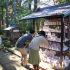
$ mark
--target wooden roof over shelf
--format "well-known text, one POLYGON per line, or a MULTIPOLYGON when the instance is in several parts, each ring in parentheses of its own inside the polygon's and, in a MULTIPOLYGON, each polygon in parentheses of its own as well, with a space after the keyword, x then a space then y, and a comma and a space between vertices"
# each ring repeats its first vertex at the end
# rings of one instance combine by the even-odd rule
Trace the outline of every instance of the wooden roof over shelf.
POLYGON ((21 18, 18 20, 25 20, 29 19, 42 18, 55 17, 59 17, 64 16, 65 17, 69 15, 70 15, 70 3, 66 3, 64 4, 52 6, 41 8, 37 8, 35 12, 32 13, 21 18))

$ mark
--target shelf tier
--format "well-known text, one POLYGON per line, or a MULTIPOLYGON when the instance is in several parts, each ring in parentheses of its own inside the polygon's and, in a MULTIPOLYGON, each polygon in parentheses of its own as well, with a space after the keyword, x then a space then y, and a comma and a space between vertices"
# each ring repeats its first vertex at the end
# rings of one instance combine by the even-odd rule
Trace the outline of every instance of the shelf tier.
POLYGON ((44 21, 44 25, 61 25, 61 22, 47 22, 49 23, 45 22, 44 21))
MULTIPOLYGON (((45 49, 54 51, 59 52, 61 51, 59 50, 46 47, 44 47, 40 46, 41 49, 42 47, 43 51, 45 49)), ((67 47, 65 50, 62 51, 65 52, 69 49, 67 47)))
MULTIPOLYGON (((61 40, 58 40, 54 39, 56 40, 50 39, 47 40, 53 42, 61 43, 61 40)), ((63 43, 70 41, 68 40, 70 39, 67 39, 63 40, 63 43)))
MULTIPOLYGON (((47 33, 51 32, 52 33, 61 33, 61 30, 47 30, 49 31, 43 30, 44 31, 47 33)), ((67 33, 67 32, 68 31, 64 32, 67 33)))
POLYGON ((51 24, 43 24, 47 26, 49 25, 52 26, 50 25, 54 25, 58 26, 56 25, 61 26, 61 24, 53 24, 49 23, 51 24))
MULTIPOLYGON (((61 23, 52 23, 54 24, 50 23, 47 23, 43 25, 50 26, 55 26, 53 25, 57 26, 61 26, 61 23)), ((65 24, 63 25, 67 26, 69 25, 65 24)))
POLYGON ((52 31, 52 30, 47 31, 43 30, 48 33, 48 32, 57 33, 61 33, 61 31, 54 31, 56 30, 52 31))
MULTIPOLYGON (((63 52, 63 56, 68 56, 70 59, 70 53, 66 52, 63 52)), ((56 52, 55 56, 60 56, 61 52, 56 52)))

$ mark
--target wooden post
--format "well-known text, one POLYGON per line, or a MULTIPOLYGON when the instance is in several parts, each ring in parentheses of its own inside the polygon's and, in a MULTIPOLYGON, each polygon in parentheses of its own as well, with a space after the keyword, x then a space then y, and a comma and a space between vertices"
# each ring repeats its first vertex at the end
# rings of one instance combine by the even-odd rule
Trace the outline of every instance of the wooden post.
POLYGON ((60 60, 60 70, 62 70, 62 66, 63 56, 63 46, 64 34, 64 17, 61 17, 61 47, 60 60))
POLYGON ((35 34, 37 34, 37 25, 35 21, 35 19, 33 19, 33 29, 35 30, 35 34))
POLYGON ((35 19, 33 19, 33 28, 31 28, 35 30, 35 19))

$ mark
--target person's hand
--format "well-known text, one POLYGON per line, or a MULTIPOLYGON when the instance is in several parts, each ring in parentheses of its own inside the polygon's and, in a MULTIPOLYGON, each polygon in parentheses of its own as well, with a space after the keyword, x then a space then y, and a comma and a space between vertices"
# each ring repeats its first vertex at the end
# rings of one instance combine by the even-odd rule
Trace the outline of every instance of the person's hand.
POLYGON ((25 43, 25 44, 29 44, 29 43, 28 39, 25 43))

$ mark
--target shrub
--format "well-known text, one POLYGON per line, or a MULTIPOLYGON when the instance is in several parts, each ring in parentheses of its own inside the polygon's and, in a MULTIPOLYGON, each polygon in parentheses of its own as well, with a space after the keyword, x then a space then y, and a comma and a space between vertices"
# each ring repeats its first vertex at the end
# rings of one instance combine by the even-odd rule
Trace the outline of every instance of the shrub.
POLYGON ((11 42, 8 40, 4 40, 6 41, 3 41, 4 46, 9 47, 11 46, 11 42))

